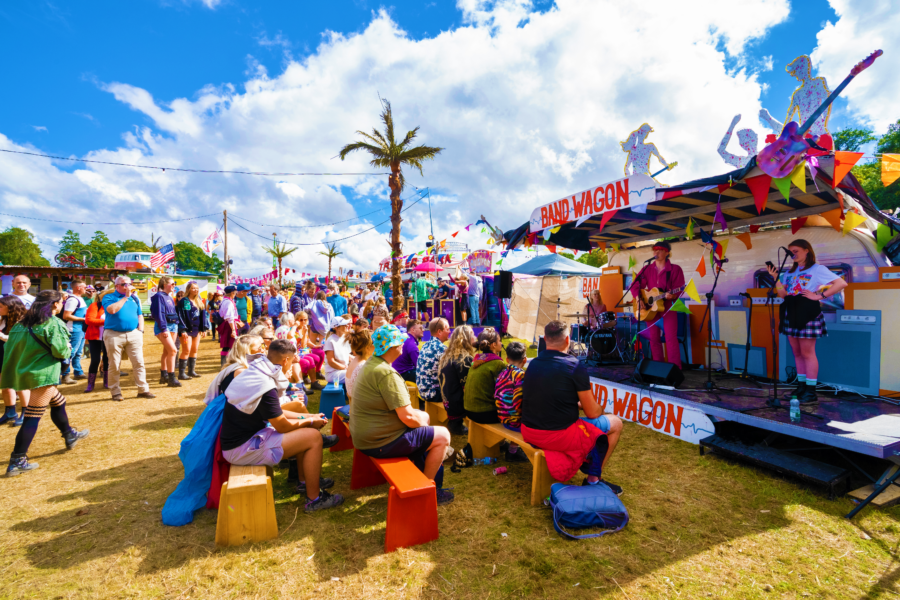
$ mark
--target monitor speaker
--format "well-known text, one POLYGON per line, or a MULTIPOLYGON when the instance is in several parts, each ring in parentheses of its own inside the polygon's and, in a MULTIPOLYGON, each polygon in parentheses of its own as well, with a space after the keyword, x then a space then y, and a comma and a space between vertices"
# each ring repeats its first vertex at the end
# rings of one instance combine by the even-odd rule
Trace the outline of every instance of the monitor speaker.
POLYGON ((632 378, 633 381, 639 383, 664 385, 674 387, 678 387, 684 380, 684 376, 681 370, 676 366, 670 363, 648 360, 643 360, 636 368, 632 378))
POLYGON ((512 273, 508 271, 499 271, 496 279, 495 280, 495 286, 494 295, 498 298, 507 299, 511 298, 512 292, 512 273))

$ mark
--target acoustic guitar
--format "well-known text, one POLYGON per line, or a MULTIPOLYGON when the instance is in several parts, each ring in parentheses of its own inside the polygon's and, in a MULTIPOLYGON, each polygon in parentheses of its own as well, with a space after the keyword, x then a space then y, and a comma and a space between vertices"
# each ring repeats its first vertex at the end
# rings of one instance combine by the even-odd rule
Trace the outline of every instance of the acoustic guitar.
POLYGON ((657 316, 665 312, 664 300, 667 293, 673 294, 677 296, 687 287, 683 286, 669 291, 660 291, 657 287, 650 290, 640 290, 640 299, 635 298, 634 303, 634 315, 641 321, 647 321, 655 319, 657 316))
POLYGON ((801 127, 794 121, 787 123, 778 139, 766 147, 758 154, 757 163, 762 171, 774 178, 782 178, 790 175, 799 163, 805 159, 807 151, 818 139, 805 140, 803 136, 815 122, 850 82, 854 77, 870 66, 877 58, 883 54, 882 50, 877 50, 864 60, 854 66, 851 72, 808 119, 801 127))

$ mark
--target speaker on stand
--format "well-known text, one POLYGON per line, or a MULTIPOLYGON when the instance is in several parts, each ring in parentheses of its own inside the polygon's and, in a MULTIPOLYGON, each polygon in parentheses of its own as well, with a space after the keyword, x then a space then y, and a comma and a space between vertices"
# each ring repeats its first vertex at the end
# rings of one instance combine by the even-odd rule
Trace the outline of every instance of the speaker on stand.
POLYGON ((497 298, 506 299, 511 298, 512 292, 512 273, 508 271, 499 271, 495 281, 495 287, 494 294, 497 298))

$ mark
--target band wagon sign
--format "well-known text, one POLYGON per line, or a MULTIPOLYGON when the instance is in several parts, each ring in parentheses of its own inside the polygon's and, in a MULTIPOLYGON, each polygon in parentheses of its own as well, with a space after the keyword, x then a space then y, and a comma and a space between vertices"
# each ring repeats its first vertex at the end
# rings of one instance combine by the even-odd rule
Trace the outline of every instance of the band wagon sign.
POLYGON ((699 444, 700 440, 715 433, 715 428, 707 415, 702 412, 666 398, 660 398, 658 392, 655 399, 647 391, 614 384, 608 381, 590 377, 592 392, 602 411, 607 414, 614 414, 624 420, 634 422, 663 434, 694 444, 699 444))
POLYGON ((530 221, 530 231, 534 232, 612 211, 643 206, 656 200, 656 182, 647 174, 637 174, 625 178, 585 190, 539 207, 533 211, 530 221))

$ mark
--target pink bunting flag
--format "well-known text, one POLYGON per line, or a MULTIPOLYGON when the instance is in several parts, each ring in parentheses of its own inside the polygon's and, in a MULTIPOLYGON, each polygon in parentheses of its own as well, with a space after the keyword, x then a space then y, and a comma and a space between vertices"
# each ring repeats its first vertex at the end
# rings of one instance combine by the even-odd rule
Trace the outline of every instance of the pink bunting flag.
POLYGON ((465 227, 465 231, 466 229, 467 233, 472 225, 470 224, 465 227))

